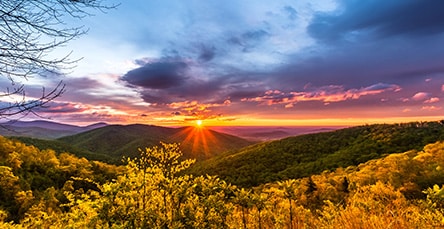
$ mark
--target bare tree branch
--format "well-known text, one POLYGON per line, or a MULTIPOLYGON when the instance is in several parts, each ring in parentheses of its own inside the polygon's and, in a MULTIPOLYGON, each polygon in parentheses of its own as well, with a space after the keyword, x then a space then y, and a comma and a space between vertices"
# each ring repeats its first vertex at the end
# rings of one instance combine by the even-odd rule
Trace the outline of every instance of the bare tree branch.
POLYGON ((55 74, 59 75, 72 68, 80 59, 69 59, 71 53, 61 57, 51 57, 51 53, 58 48, 64 46, 69 42, 88 32, 83 26, 69 26, 66 20, 79 19, 92 15, 93 10, 104 12, 117 6, 113 5, 105 5, 103 0, 0 0, 0 78, 6 77, 10 82, 12 89, 6 87, 6 92, 0 95, 0 119, 21 114, 33 113, 36 108, 43 107, 49 102, 60 96, 65 90, 65 85, 61 82, 47 93, 44 86, 41 97, 36 99, 26 99, 25 86, 21 83, 17 86, 17 82, 26 81, 33 77, 55 74), (8 97, 10 101, 12 97, 16 98, 20 94, 22 99, 11 102, 5 102, 2 98, 8 97))
POLYGON ((25 116, 29 114, 36 114, 35 111, 36 108, 44 108, 46 104, 47 104, 64 93, 65 89, 65 85, 61 80, 57 86, 47 93, 45 88, 42 89, 42 94, 39 98, 31 100, 26 99, 26 95, 25 93, 24 86, 21 84, 18 88, 14 88, 12 91, 8 91, 0 97, 6 97, 6 96, 10 97, 13 102, 6 102, 5 106, 0 107, 0 119, 7 117, 14 116, 19 114, 25 116), (21 95, 21 99, 18 100, 16 99, 17 95, 21 95))

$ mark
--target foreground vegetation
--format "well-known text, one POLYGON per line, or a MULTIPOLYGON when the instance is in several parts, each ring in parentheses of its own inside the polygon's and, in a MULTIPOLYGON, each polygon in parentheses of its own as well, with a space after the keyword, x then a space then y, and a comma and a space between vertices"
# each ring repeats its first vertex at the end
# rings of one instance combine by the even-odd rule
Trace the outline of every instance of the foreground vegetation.
POLYGON ((434 228, 444 226, 444 161, 444 142, 439 142, 427 145, 423 150, 392 154, 359 165, 298 179, 283 180, 249 189, 236 187, 214 176, 195 176, 182 173, 195 161, 191 160, 179 160, 181 154, 177 145, 167 144, 143 150, 139 159, 127 159, 125 166, 118 167, 75 157, 66 153, 57 155, 52 151, 40 151, 34 147, 0 137, 0 228, 434 228))

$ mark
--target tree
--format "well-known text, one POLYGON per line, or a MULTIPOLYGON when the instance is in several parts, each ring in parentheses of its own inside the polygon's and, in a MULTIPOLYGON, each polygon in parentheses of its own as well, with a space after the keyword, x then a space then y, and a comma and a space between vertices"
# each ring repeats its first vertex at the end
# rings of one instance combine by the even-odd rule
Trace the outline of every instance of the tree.
POLYGON ((26 81, 31 77, 62 75, 64 71, 71 69, 78 60, 70 60, 70 53, 61 57, 50 56, 54 50, 65 45, 70 41, 86 33, 87 29, 82 26, 69 26, 67 21, 71 19, 79 19, 91 15, 90 8, 103 11, 116 6, 102 4, 103 0, 0 0, 0 80, 6 78, 10 83, 10 87, 6 87, 4 91, 0 93, 0 118, 12 117, 19 114, 24 115, 35 112, 36 108, 43 107, 51 101, 60 96, 65 90, 65 85, 61 80, 56 86, 49 90, 43 87, 41 97, 27 96, 25 92, 25 84, 21 81, 26 81))
POLYGON ((242 216, 242 224, 244 229, 247 229, 247 218, 246 216, 248 209, 252 207, 254 203, 253 202, 252 194, 251 190, 247 190, 243 188, 236 192, 235 195, 234 202, 238 205, 239 205, 241 210, 242 216))
POLYGON ((289 228, 292 229, 293 227, 293 216, 294 218, 292 207, 293 201, 297 201, 298 197, 295 191, 298 187, 296 180, 285 180, 287 181, 278 182, 278 186, 282 189, 284 198, 289 200, 289 228))

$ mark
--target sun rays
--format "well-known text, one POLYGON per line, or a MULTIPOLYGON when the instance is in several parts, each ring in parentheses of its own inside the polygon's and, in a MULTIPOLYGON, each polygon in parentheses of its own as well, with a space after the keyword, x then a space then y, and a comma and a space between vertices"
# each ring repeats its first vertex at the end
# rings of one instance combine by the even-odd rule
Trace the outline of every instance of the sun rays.
POLYGON ((180 143, 184 150, 190 150, 192 155, 196 158, 206 158, 211 156, 211 152, 210 147, 218 147, 218 142, 215 137, 211 130, 207 129, 203 124, 202 120, 196 120, 195 126, 185 127, 174 137, 180 139, 180 138, 185 139, 180 143))

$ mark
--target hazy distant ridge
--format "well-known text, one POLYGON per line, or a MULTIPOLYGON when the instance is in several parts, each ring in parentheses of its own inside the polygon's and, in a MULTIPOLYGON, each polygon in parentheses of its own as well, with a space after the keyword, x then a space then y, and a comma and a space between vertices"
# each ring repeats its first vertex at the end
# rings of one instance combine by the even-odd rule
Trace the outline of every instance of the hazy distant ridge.
POLYGON ((10 121, 0 124, 0 135, 7 136, 17 136, 30 137, 44 139, 54 139, 83 132, 86 131, 106 126, 107 124, 102 122, 93 124, 86 126, 79 126, 54 122, 43 120, 36 120, 34 121, 10 121))

